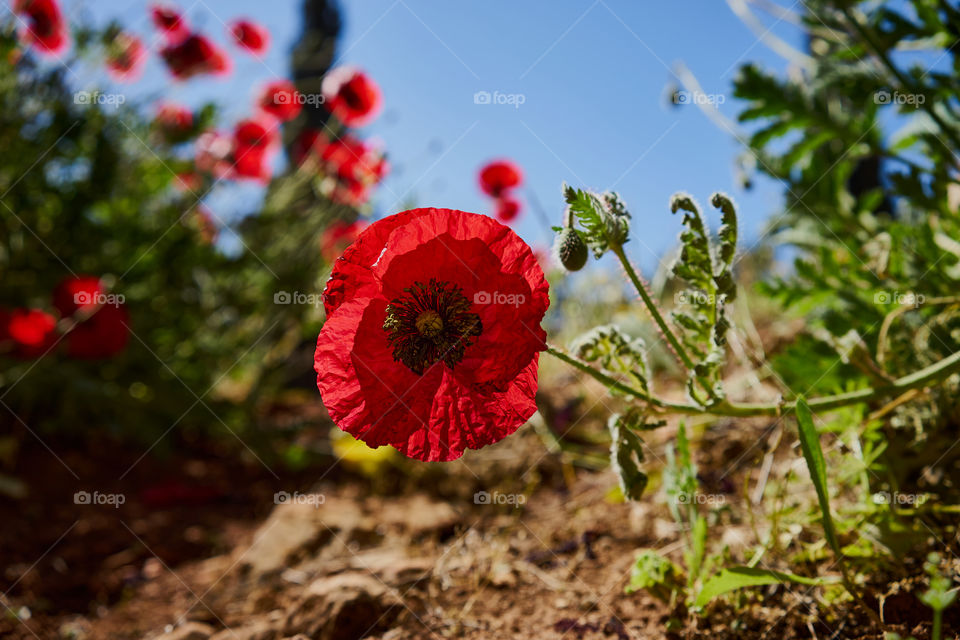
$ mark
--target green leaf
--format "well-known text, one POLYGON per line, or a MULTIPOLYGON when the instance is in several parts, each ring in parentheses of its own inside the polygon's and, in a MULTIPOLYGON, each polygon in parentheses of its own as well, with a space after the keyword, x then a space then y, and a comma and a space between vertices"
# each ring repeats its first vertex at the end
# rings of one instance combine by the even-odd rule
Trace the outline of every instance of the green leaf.
POLYGON ((576 357, 589 362, 598 362, 601 367, 609 371, 628 375, 643 391, 649 391, 648 376, 649 369, 646 358, 647 348, 645 342, 640 338, 633 338, 622 331, 618 326, 610 324, 596 327, 578 337, 571 346, 571 351, 576 357))
POLYGON ((642 422, 640 415, 633 411, 626 414, 615 414, 610 417, 608 424, 612 439, 611 448, 611 467, 619 479, 622 491, 625 497, 630 500, 640 500, 647 483, 648 479, 645 473, 639 468, 644 459, 642 450, 643 442, 634 431, 637 422, 642 422))
POLYGON ((825 461, 819 439, 819 435, 814 424, 812 414, 804 399, 801 395, 797 400, 796 411, 801 448, 812 480, 817 494, 822 516, 824 533, 828 543, 838 556, 842 555, 836 535, 833 521, 830 513, 825 461))
POLYGON ((623 591, 630 594, 642 589, 647 591, 655 597, 665 602, 669 602, 672 595, 682 587, 679 577, 681 572, 675 564, 654 550, 646 550, 637 555, 631 571, 630 581, 623 591))
POLYGON ((563 183, 562 190, 566 203, 583 227, 583 236, 588 245, 593 251, 596 258, 600 257, 612 246, 624 245, 628 238, 630 216, 617 193, 609 192, 599 195, 592 192, 573 188, 563 183))
POLYGON ((748 587, 787 583, 787 582, 811 586, 816 586, 838 582, 839 578, 827 577, 811 578, 783 572, 749 567, 734 567, 728 569, 724 569, 707 580, 695 601, 694 606, 703 607, 716 597, 728 592, 748 587))

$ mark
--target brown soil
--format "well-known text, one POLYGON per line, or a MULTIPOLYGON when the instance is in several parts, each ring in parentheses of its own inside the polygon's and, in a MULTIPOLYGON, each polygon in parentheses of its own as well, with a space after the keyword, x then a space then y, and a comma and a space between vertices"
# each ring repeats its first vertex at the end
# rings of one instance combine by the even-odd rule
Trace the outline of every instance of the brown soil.
MULTIPOLYGON (((0 547, 7 614, 0 622, 0 638, 20 638, 252 640, 378 638, 684 638, 880 638, 860 608, 843 602, 827 605, 818 589, 778 586, 749 590, 732 605, 716 601, 701 618, 642 593, 623 593, 637 550, 655 548, 682 564, 682 538, 655 491, 637 505, 610 498, 616 479, 608 472, 574 467, 566 455, 549 453, 530 427, 510 439, 447 465, 387 464, 371 476, 331 459, 298 473, 275 474, 254 459, 244 462, 206 449, 166 460, 147 456, 120 482, 116 477, 143 453, 106 447, 56 451, 64 465, 38 444, 24 448, 12 475, 25 482, 30 494, 20 499, 0 498, 0 547), (127 501, 119 507, 74 504, 77 490, 122 491, 127 501), (323 494, 323 504, 273 504, 276 491, 323 494), (523 498, 524 504, 475 504, 475 491, 523 498)), ((751 452, 751 445, 769 438, 768 423, 737 423, 706 434, 701 481, 729 499, 732 513, 710 532, 738 555, 749 535, 735 487, 743 487, 744 473, 757 472, 763 447, 751 452), (741 458, 729 479, 711 471, 741 458)), ((890 629, 921 639, 929 637, 929 611, 915 600, 923 581, 895 576, 879 581, 890 629)), ((574 412, 593 422, 591 410, 574 412)))

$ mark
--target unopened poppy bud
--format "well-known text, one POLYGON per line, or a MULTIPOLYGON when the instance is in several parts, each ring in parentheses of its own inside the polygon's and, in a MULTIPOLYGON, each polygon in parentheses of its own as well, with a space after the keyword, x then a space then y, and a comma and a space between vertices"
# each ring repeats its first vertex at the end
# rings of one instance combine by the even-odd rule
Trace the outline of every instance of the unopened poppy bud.
POLYGON ((556 254, 558 259, 565 269, 569 271, 579 271, 585 264, 588 257, 588 248, 578 232, 571 228, 563 228, 558 232, 555 247, 556 254))

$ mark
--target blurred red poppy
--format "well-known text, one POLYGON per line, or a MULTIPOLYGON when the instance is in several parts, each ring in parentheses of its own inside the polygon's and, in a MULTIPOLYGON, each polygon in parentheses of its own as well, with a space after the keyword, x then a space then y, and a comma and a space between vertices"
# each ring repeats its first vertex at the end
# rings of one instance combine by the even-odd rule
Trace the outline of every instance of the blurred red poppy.
POLYGON ((58 284, 53 293, 53 305, 58 310, 62 317, 70 317, 79 311, 90 312, 103 302, 102 298, 106 292, 99 277, 88 275, 68 276, 58 284))
POLYGON ((233 149, 233 142, 230 137, 222 133, 214 131, 209 131, 199 136, 195 144, 195 151, 194 162, 198 170, 208 173, 219 179, 227 177, 231 172, 232 167, 231 156, 233 149))
POLYGON ((165 139, 170 142, 180 142, 185 140, 193 128, 193 114, 188 108, 180 104, 169 102, 163 102, 158 104, 154 120, 155 124, 165 139))
POLYGON ((276 131, 266 123, 255 119, 248 119, 237 123, 234 132, 233 143, 234 175, 241 179, 251 179, 266 183, 270 179, 269 156, 275 145, 277 137, 276 131))
POLYGON ((300 113, 302 107, 299 95, 293 83, 287 80, 280 80, 267 85, 262 92, 258 103, 262 111, 282 121, 287 121, 292 119, 300 113))
POLYGON ((121 32, 108 47, 106 62, 108 72, 113 79, 120 82, 131 82, 137 80, 141 76, 146 59, 146 50, 140 38, 135 35, 121 32))
POLYGON ((508 223, 512 221, 517 217, 521 210, 521 205, 519 201, 511 196, 503 195, 495 200, 495 216, 500 222, 508 223))
POLYGON ((129 315, 123 304, 104 304, 89 318, 74 326, 66 336, 67 354, 71 357, 81 359, 95 359, 106 358, 116 355, 125 348, 129 340, 129 315))
POLYGON ((19 308, 11 311, 7 318, 5 333, 13 344, 13 354, 20 358, 36 358, 41 356, 51 349, 57 340, 56 333, 56 319, 50 313, 37 309, 29 309, 19 308))
POLYGON ((366 73, 351 67, 341 67, 328 72, 322 81, 321 90, 328 110, 346 126, 362 126, 367 124, 377 116, 382 106, 382 98, 379 88, 366 73))
POLYGON ((236 19, 229 26, 230 32, 236 44, 241 48, 255 55, 261 55, 265 53, 269 47, 270 41, 270 35, 268 30, 264 27, 248 19, 236 19))
POLYGON ((517 430, 535 411, 538 353, 545 348, 545 333, 540 324, 548 306, 548 286, 531 250, 513 231, 488 216, 444 209, 416 209, 391 216, 368 226, 336 262, 323 297, 328 317, 318 338, 315 362, 319 390, 330 416, 340 428, 373 447, 391 445, 408 457, 429 461, 449 461, 460 457, 467 448, 476 449, 498 441, 517 430))
POLYGON ((302 164, 312 157, 317 162, 319 171, 329 178, 320 184, 323 193, 334 201, 352 206, 359 206, 367 202, 371 188, 380 182, 389 171, 389 166, 382 152, 377 146, 349 135, 333 140, 316 131, 308 130, 302 134, 293 152, 295 161, 302 164))
POLYGON ((189 35, 176 44, 172 43, 160 50, 160 54, 173 76, 179 80, 185 80, 200 74, 224 75, 230 72, 232 65, 230 59, 215 43, 205 36, 195 33, 189 35))
POLYGON ((70 35, 69 28, 57 0, 15 0, 13 4, 13 11, 18 14, 22 14, 27 20, 26 28, 22 30, 21 39, 43 54, 58 56, 65 52, 70 44, 70 35))
POLYGON ((177 8, 165 3, 155 3, 150 6, 151 18, 156 28, 162 32, 168 43, 173 44, 180 43, 190 35, 189 28, 186 20, 177 8))
POLYGON ((479 183, 483 192, 492 197, 497 198, 507 191, 520 185, 523 178, 521 169, 514 162, 507 160, 496 160, 488 163, 479 171, 479 183))

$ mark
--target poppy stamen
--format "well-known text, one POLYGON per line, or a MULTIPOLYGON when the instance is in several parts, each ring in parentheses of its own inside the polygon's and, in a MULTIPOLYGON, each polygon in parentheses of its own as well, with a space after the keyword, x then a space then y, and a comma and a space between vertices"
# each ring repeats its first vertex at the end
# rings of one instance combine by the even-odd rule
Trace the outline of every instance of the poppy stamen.
POLYGON ((426 284, 419 282, 404 290, 407 295, 394 299, 386 308, 386 318, 383 325, 389 343, 393 348, 394 361, 402 362, 415 373, 419 375, 436 362, 441 361, 452 368, 463 359, 465 349, 475 343, 475 338, 483 332, 480 316, 471 312, 471 304, 459 286, 432 279, 426 284))

